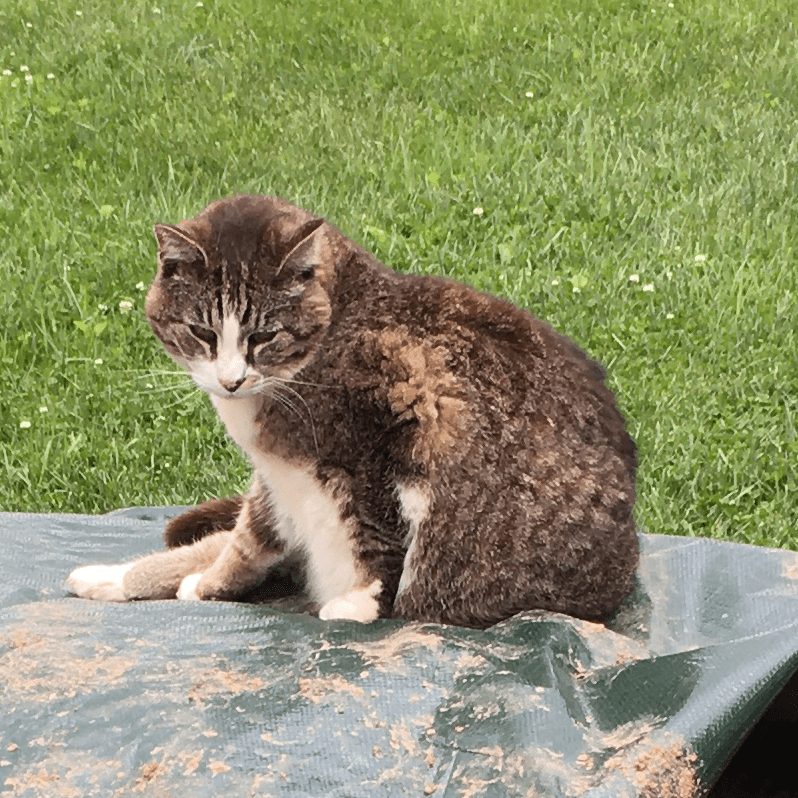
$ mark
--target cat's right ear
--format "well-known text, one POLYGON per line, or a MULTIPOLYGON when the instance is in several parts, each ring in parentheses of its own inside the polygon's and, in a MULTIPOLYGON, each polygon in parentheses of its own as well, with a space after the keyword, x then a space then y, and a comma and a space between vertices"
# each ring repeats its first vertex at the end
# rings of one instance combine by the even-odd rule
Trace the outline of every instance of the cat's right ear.
POLYGON ((155 224, 154 231, 159 247, 159 262, 161 277, 168 279, 178 273, 182 273, 189 277, 194 274, 200 269, 207 266, 207 257, 201 246, 177 226, 161 224, 155 224))

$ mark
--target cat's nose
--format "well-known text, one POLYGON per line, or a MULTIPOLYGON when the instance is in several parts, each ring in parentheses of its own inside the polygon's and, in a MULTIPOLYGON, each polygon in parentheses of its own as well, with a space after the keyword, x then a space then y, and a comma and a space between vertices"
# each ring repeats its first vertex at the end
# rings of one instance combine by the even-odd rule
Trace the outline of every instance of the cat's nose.
POLYGON ((236 392, 238 388, 242 385, 245 380, 245 376, 233 381, 224 380, 220 380, 220 384, 231 394, 236 392))

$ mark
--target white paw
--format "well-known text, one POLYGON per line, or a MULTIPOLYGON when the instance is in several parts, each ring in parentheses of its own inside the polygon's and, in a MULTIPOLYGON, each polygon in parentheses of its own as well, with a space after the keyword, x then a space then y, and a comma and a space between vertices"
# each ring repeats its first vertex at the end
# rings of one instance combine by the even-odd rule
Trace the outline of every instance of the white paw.
POLYGON ((196 591, 197 585, 203 575, 202 573, 195 573, 187 576, 183 579, 177 592, 177 599, 182 600, 200 600, 200 598, 196 591))
POLYGON ((115 565, 95 565, 85 566, 75 569, 67 579, 68 586, 79 597, 101 601, 118 602, 124 602, 126 599, 123 588, 123 578, 126 573, 135 563, 126 563, 115 565))
POLYGON ((368 587, 350 591, 344 595, 328 601, 321 609, 318 617, 323 620, 350 620, 364 623, 368 623, 377 619, 379 615, 379 605, 376 598, 382 589, 382 583, 378 579, 368 587))

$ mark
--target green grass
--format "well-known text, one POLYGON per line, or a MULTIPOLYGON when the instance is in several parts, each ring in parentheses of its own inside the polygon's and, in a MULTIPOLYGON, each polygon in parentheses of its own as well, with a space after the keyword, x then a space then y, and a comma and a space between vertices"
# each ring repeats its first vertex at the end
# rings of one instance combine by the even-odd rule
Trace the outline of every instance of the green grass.
POLYGON ((498 0, 315 3, 242 0, 188 2, 5 0, 0 15, 0 96, 0 508, 8 510, 101 512, 125 505, 193 502, 244 488, 248 472, 202 395, 174 371, 142 315, 143 290, 154 273, 153 223, 191 217, 213 198, 240 191, 274 193, 319 212, 395 269, 446 274, 510 298, 550 321, 611 368, 611 381, 640 449, 638 520, 648 531, 697 535, 797 549, 798 255, 798 8, 792 0, 695 0, 664 3, 498 0))

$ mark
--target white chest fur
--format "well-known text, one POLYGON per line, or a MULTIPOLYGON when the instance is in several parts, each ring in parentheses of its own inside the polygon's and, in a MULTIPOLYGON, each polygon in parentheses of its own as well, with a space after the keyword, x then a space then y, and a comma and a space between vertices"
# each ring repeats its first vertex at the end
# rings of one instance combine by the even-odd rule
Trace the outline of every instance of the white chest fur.
POLYGON ((340 508, 307 467, 302 467, 278 457, 257 452, 253 459, 258 474, 270 490, 273 510, 279 533, 289 546, 301 550, 307 557, 309 592, 320 605, 354 590, 363 579, 356 566, 350 526, 341 519, 340 508))
POLYGON ((254 395, 238 398, 224 398, 210 393, 211 400, 229 435, 244 452, 251 457, 255 446, 256 431, 255 418, 263 403, 263 396, 254 395))
POLYGON ((249 457, 258 475, 269 490, 278 533, 290 548, 302 551, 307 559, 309 592, 314 600, 323 605, 360 587, 364 578, 357 569, 350 526, 341 519, 341 512, 335 501, 323 488, 309 467, 263 451, 257 445, 257 427, 255 419, 263 400, 260 396, 227 399, 212 395, 211 399, 230 436, 249 457))

